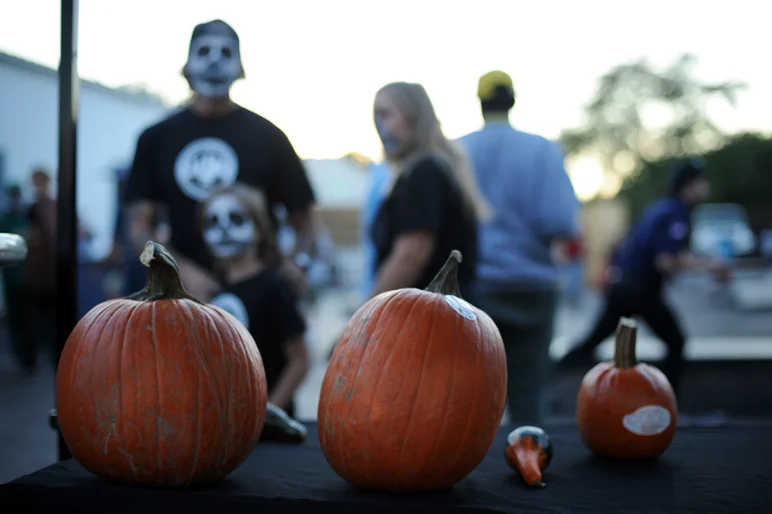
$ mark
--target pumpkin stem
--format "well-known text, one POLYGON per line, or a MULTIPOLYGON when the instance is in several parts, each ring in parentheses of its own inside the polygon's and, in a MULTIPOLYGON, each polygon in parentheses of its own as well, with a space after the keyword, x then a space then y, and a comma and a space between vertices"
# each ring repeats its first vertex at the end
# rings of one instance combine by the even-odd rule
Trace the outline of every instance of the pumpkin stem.
POLYGON ((149 268, 146 288, 126 298, 139 301, 148 301, 186 299, 202 304, 199 300, 186 291, 181 279, 178 264, 168 250, 161 245, 152 241, 148 241, 139 257, 140 263, 149 268))
POLYGON ((618 368, 632 368, 637 364, 636 351, 637 325, 633 319, 622 317, 619 322, 616 333, 614 360, 614 366, 618 368))
POLYGON ((426 287, 426 291, 447 295, 452 295, 461 298, 461 294, 458 279, 458 267, 462 260, 462 255, 460 251, 456 250, 452 250, 451 254, 441 269, 434 278, 430 284, 426 287))

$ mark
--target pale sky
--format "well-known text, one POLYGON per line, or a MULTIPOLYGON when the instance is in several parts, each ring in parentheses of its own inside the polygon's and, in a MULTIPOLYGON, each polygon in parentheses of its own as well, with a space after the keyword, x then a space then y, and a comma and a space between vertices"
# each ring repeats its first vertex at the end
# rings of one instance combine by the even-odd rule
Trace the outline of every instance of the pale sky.
MULTIPOLYGON (((651 0, 643 2, 604 0, 456 0, 272 0, 133 0, 80 0, 80 76, 114 86, 140 82, 174 102, 186 98, 189 89, 179 73, 185 61, 190 34, 196 23, 220 17, 238 30, 247 78, 234 86, 234 100, 270 119, 287 133, 302 158, 334 158, 354 150, 376 158, 380 148, 372 124, 372 98, 379 87, 393 80, 421 81, 431 96, 448 137, 457 137, 480 127, 481 120, 475 95, 477 76, 492 69, 502 69, 513 76, 519 99, 511 118, 516 127, 552 138, 582 120, 581 107, 593 93, 597 78, 615 64, 645 56, 662 65, 688 51, 699 57, 698 76, 706 80, 740 80, 750 84, 735 110, 716 107, 715 119, 728 133, 745 129, 768 131, 772 126, 772 73, 769 54, 770 17, 767 2, 756 0, 701 2, 690 0, 651 0)), ((56 68, 59 57, 59 2, 55 0, 0 0, 0 50, 56 68)), ((584 160, 568 167, 579 196, 586 197, 599 189, 603 173, 592 160, 584 160)))

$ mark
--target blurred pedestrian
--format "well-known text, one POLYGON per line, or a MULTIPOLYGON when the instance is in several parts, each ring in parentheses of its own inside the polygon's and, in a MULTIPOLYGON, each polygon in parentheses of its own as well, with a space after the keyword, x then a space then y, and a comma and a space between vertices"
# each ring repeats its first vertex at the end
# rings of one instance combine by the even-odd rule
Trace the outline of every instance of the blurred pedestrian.
POLYGON ((45 170, 39 168, 34 170, 31 176, 34 192, 34 201, 28 210, 29 228, 27 232, 27 241, 28 251, 23 281, 24 303, 24 327, 25 367, 31 371, 36 367, 39 348, 42 342, 48 350, 53 350, 54 325, 56 292, 56 244, 57 222, 57 203, 50 191, 51 177, 45 170))
MULTIPOLYGON (((26 315, 24 311, 25 304, 23 283, 22 283, 25 273, 26 261, 17 265, 2 268, 6 324, 13 354, 16 360, 24 367, 29 367, 28 356, 25 351, 24 322, 26 315)), ((23 200, 21 187, 17 185, 12 185, 7 188, 5 193, 6 207, 0 219, 0 232, 13 233, 26 237, 30 222, 26 206, 23 200)))
POLYGON ((507 355, 508 377, 508 409, 511 422, 526 424, 540 424, 544 420, 546 405, 544 394, 550 364, 549 349, 553 336, 553 328, 560 292, 560 274, 551 250, 556 241, 569 240, 578 235, 578 203, 571 183, 564 168, 564 157, 558 146, 543 137, 515 129, 509 122, 509 114, 515 103, 515 92, 511 78, 505 72, 493 71, 479 78, 478 95, 485 124, 483 128, 462 138, 461 142, 468 151, 480 188, 493 210, 494 218, 481 225, 477 288, 479 304, 494 320, 502 334, 507 355))
POLYGON ((664 297, 663 288, 671 277, 681 271, 697 269, 707 270, 722 278, 728 277, 729 266, 713 258, 699 258, 689 252, 689 238, 691 231, 691 209, 708 198, 710 185, 705 173, 705 165, 702 159, 693 158, 677 162, 672 169, 670 194, 649 206, 612 255, 614 273, 609 276, 605 292, 604 306, 588 334, 564 356, 559 365, 560 370, 575 367, 589 368, 594 362, 594 350, 602 342, 614 333, 620 317, 639 316, 668 347, 668 355, 661 368, 678 394, 684 363, 683 352, 686 339, 680 324, 664 297))
POLYGON ((294 262, 314 257, 318 221, 314 214, 314 195, 303 165, 285 134, 268 120, 231 101, 230 90, 233 83, 244 76, 238 35, 232 27, 219 19, 195 26, 191 37, 188 59, 182 71, 194 93, 191 104, 146 130, 140 135, 126 188, 129 230, 135 255, 139 254, 145 242, 153 236, 159 207, 166 207, 170 232, 169 247, 178 262, 183 281, 192 294, 207 302, 220 288, 213 272, 213 264, 196 225, 201 203, 214 188, 227 186, 239 181, 261 190, 267 199, 274 229, 278 228, 273 212, 274 206, 283 205, 298 236, 292 257, 283 260, 282 269, 301 291, 305 288, 305 273, 294 262))
POLYGON ((365 258, 364 274, 360 289, 362 298, 366 300, 369 296, 375 281, 377 266, 377 250, 372 239, 372 226, 381 205, 388 194, 388 189, 392 180, 388 162, 372 163, 368 166, 369 177, 368 188, 362 208, 362 213, 360 229, 362 246, 364 250, 365 258))
POLYGON ((374 103, 374 120, 392 176, 391 186, 373 222, 372 235, 376 250, 377 272, 370 296, 405 287, 426 288, 454 250, 459 250, 463 257, 459 270, 459 280, 462 296, 472 301, 472 288, 477 259, 477 220, 488 218, 490 211, 476 184, 463 149, 445 137, 427 92, 420 84, 399 82, 386 85, 377 93, 374 103))

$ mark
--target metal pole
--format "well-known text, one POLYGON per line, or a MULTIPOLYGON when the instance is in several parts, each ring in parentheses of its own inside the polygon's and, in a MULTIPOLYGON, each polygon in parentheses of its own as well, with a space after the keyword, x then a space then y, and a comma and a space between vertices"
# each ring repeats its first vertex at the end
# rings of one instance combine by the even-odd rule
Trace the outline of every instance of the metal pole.
MULTIPOLYGON (((79 81, 77 69, 78 11, 78 0, 61 0, 61 53, 59 71, 59 152, 57 205, 58 209, 57 242, 57 261, 56 341, 57 355, 59 355, 70 333, 77 322, 77 264, 76 154, 77 146, 77 132, 79 81)), ((72 457, 57 428, 59 440, 58 447, 58 459, 63 460, 72 457)))

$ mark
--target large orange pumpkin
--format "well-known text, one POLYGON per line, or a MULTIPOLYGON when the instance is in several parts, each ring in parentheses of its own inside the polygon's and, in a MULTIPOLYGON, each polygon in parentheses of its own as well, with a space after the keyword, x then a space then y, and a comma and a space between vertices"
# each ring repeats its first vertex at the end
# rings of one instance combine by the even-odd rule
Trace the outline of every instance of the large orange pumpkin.
POLYGON ((577 420, 580 436, 586 446, 596 454, 601 456, 626 459, 646 459, 658 457, 668 448, 676 432, 678 410, 674 391, 664 374, 658 368, 642 363, 637 363, 635 350, 637 329, 634 320, 622 318, 617 329, 614 362, 601 362, 586 374, 581 384, 577 404, 577 420))
POLYGON ((107 301, 95 307, 79 321, 67 341, 62 353, 56 377, 56 398, 59 426, 63 437, 75 459, 95 475, 129 484, 179 487, 216 481, 231 472, 247 457, 258 441, 267 406, 267 385, 261 357, 253 339, 237 320, 219 308, 202 304, 184 290, 175 261, 160 244, 149 242, 139 259, 149 268, 147 288, 129 298, 107 301))
POLYGON ((318 412, 319 438, 324 455, 336 473, 355 487, 393 492, 424 492, 447 489, 466 477, 481 461, 491 447, 500 424, 506 400, 506 369, 504 347, 497 327, 485 313, 460 298, 456 271, 462 255, 456 250, 427 290, 409 288, 383 293, 365 303, 353 316, 335 348, 323 381, 318 412))

